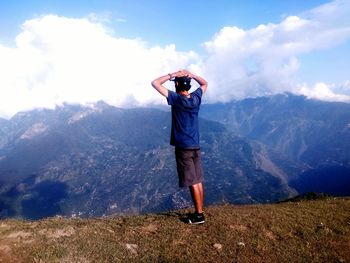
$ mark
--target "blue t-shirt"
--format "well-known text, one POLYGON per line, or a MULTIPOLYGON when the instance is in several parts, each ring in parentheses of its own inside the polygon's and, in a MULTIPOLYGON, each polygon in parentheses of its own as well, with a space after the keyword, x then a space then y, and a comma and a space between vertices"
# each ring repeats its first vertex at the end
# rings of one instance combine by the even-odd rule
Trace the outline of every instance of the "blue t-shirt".
POLYGON ((171 105, 172 119, 172 123, 170 144, 176 147, 184 149, 194 149, 199 148, 199 136, 198 115, 201 103, 201 99, 203 92, 201 88, 199 88, 192 93, 191 92, 189 98, 172 91, 168 90, 168 96, 167 100, 169 105, 171 105))

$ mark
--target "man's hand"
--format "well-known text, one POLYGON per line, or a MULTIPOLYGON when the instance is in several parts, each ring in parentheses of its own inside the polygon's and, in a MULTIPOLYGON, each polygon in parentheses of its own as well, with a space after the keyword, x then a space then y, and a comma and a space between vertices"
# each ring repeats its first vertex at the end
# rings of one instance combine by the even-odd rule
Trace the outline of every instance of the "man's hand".
POLYGON ((179 70, 179 71, 169 74, 171 77, 183 77, 188 76, 188 72, 185 70, 179 70))
POLYGON ((186 77, 193 78, 194 75, 190 72, 189 71, 184 69, 185 70, 181 70, 180 73, 181 77, 186 77))
POLYGON ((206 81, 201 77, 193 74, 187 70, 182 70, 180 71, 183 76, 186 76, 190 78, 195 80, 199 84, 203 91, 203 93, 206 92, 207 88, 207 84, 208 85, 206 81))
POLYGON ((160 77, 152 81, 152 86, 161 94, 165 97, 168 97, 168 91, 163 85, 166 81, 170 80, 175 77, 185 77, 185 76, 195 80, 199 84, 203 91, 203 94, 207 89, 207 82, 202 78, 198 76, 193 74, 187 70, 183 69, 173 73, 170 73, 166 75, 160 77))

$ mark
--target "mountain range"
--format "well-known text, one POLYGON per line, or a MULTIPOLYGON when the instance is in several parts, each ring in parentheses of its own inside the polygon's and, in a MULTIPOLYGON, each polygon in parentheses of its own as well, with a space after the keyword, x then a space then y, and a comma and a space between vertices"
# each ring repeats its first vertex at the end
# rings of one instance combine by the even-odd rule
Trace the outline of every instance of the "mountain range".
MULTIPOLYGON (((133 214, 164 211, 187 207, 192 203, 187 189, 179 189, 177 179, 173 149, 169 144, 171 118, 169 110, 145 108, 123 109, 99 102, 92 106, 72 105, 66 104, 54 109, 39 109, 19 113, 8 120, 0 119, 0 218, 13 217, 35 219, 56 215, 88 217, 115 214, 133 214)), ((321 191, 336 195, 350 195, 350 104, 318 101, 290 94, 241 100, 224 104, 202 105, 200 120, 201 144, 205 174, 205 204, 233 203, 237 204, 266 203, 283 200, 307 191, 321 191)))

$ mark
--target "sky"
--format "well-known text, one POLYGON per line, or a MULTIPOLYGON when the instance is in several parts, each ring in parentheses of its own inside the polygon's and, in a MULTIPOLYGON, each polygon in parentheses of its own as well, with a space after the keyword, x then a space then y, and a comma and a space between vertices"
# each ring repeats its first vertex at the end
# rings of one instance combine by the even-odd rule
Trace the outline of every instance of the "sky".
MULTIPOLYGON (((233 100, 290 92, 321 100, 350 102, 350 0, 323 1, 319 0, 297 0, 233 1, 229 0, 213 1, 185 0, 170 1, 152 0, 109 0, 74 1, 64 0, 26 0, 10 1, 0 0, 0 117, 9 118, 18 112, 38 108, 52 108, 67 103, 78 103, 91 106, 96 101, 103 100, 110 104, 121 107, 150 106, 167 103, 151 86, 150 82, 157 77, 185 68, 209 81, 208 90, 203 99, 204 103, 227 102, 233 100)), ((172 84, 166 83, 168 89, 173 89, 172 84)))

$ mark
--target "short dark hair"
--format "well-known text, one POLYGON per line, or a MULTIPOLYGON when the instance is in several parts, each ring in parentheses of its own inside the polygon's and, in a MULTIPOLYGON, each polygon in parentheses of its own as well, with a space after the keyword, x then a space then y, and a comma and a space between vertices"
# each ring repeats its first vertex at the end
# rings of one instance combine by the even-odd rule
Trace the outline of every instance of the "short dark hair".
POLYGON ((190 78, 186 76, 182 77, 175 77, 174 82, 175 80, 175 85, 176 91, 186 91, 190 90, 191 86, 191 78, 190 78))

